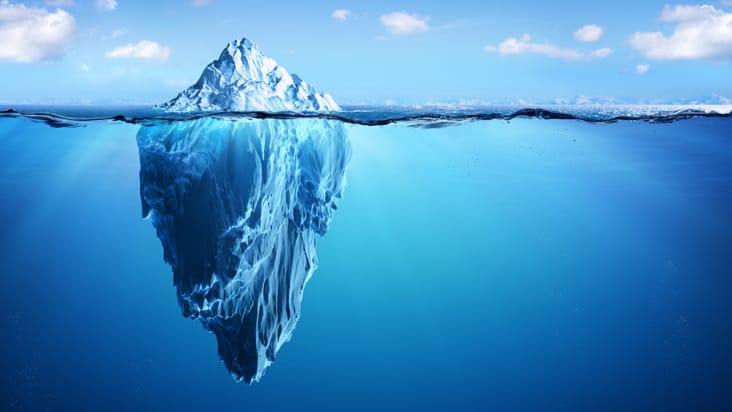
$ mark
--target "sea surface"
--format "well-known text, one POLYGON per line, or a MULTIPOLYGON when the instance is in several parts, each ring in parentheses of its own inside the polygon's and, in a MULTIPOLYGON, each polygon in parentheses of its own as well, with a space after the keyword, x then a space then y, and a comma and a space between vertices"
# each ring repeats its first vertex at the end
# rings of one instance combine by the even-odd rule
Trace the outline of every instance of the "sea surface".
MULTIPOLYGON (((633 107, 584 108, 445 110, 354 108, 326 120, 343 123, 351 149, 345 189, 325 235, 317 239, 318 267, 305 288, 298 327, 258 383, 236 383, 219 359, 216 339, 197 322, 183 317, 161 242, 141 207, 139 129, 191 120, 155 115, 145 108, 18 108, 0 114, 0 411, 732 411, 732 117, 693 109, 633 107)), ((253 113, 215 116, 218 122, 298 122, 312 119, 253 113)))

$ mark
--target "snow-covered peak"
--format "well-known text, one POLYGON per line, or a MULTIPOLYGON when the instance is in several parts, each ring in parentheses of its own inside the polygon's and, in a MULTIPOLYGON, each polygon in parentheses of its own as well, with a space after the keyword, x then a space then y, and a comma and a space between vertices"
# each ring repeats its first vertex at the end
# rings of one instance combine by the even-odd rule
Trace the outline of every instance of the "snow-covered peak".
POLYGON ((309 112, 336 111, 341 109, 329 94, 318 92, 315 88, 294 74, 290 75, 286 70, 270 57, 265 56, 255 44, 246 38, 242 38, 229 43, 218 59, 207 66, 196 83, 171 100, 156 107, 171 112, 244 111, 260 111, 277 112, 286 111, 309 112))

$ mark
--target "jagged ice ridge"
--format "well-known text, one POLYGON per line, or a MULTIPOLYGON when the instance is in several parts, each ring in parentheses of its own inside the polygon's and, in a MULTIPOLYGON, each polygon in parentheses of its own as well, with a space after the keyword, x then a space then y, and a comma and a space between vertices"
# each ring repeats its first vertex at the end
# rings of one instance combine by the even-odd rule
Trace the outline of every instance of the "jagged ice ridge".
POLYGON ((243 38, 229 43, 218 59, 207 66, 196 83, 180 93, 173 99, 156 107, 171 112, 243 111, 263 111, 272 112, 293 111, 320 112, 337 111, 341 109, 329 94, 319 92, 312 86, 295 74, 291 75, 271 58, 263 55, 259 48, 248 39, 243 38))

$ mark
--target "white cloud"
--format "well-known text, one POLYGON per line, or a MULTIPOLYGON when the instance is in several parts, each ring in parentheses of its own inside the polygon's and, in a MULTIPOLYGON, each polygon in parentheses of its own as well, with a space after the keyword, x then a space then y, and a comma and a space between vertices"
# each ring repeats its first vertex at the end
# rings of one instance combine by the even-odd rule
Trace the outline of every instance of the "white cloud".
POLYGON ((519 38, 508 38, 496 46, 488 45, 484 47, 484 51, 491 53, 497 53, 502 56, 511 55, 517 55, 536 54, 545 56, 551 58, 561 59, 570 62, 585 60, 608 58, 613 52, 611 48, 602 48, 587 52, 573 49, 561 48, 550 43, 535 43, 531 42, 531 38, 529 34, 525 34, 519 38))
POLYGON ((586 54, 591 58, 596 58, 603 59, 608 57, 613 54, 613 50, 610 48, 601 48, 592 51, 586 54))
POLYGON ((600 26, 593 24, 589 24, 584 26, 579 29, 573 34, 574 38, 580 41, 587 42, 594 42, 598 41, 603 37, 604 33, 604 28, 600 26))
POLYGON ((350 17, 351 13, 351 11, 347 9, 336 9, 331 13, 331 17, 337 20, 344 21, 345 21, 350 17))
POLYGON ((105 41, 108 40, 112 40, 122 36, 126 34, 126 31, 122 29, 113 29, 109 36, 105 36, 107 35, 101 37, 101 40, 105 41))
POLYGON ((210 5, 210 0, 193 0, 192 2, 193 6, 198 7, 203 7, 208 5, 209 3, 210 5))
POLYGON ((732 58, 732 13, 728 13, 709 5, 691 6, 665 6, 660 17, 662 22, 676 23, 672 34, 668 36, 661 32, 638 32, 631 35, 629 41, 632 47, 636 48, 646 58, 655 60, 728 59, 732 58))
POLYGON ((74 0, 45 0, 45 4, 51 6, 56 7, 60 7, 67 6, 65 7, 71 6, 74 4, 74 0))
POLYGON ((428 23, 429 17, 422 17, 416 14, 405 12, 407 11, 400 11, 381 15, 380 18, 381 23, 393 34, 405 34, 428 31, 429 29, 428 23))
POLYGON ((89 72, 91 70, 90 66, 86 65, 87 64, 82 64, 80 67, 80 69, 84 72, 89 72))
POLYGON ((10 4, 3 0, 0 4, 0 53, 0 60, 6 59, 21 62, 52 61, 63 57, 66 44, 73 38, 76 28, 75 18, 66 11, 59 9, 52 13, 44 8, 27 7, 21 4, 10 4))
POLYGON ((635 70, 636 74, 641 75, 643 75, 649 72, 650 68, 650 65, 648 64, 640 64, 636 66, 635 70))
POLYGON ((102 11, 112 11, 116 9, 118 4, 116 0, 96 0, 95 4, 98 9, 102 11))
POLYGON ((140 59, 163 60, 167 60, 171 53, 171 50, 167 47, 162 46, 156 42, 147 40, 143 40, 135 44, 129 44, 117 47, 105 54, 107 58, 131 58, 140 59))
POLYGON ((719 2, 723 5, 725 5, 732 6, 732 0, 722 0, 719 2))

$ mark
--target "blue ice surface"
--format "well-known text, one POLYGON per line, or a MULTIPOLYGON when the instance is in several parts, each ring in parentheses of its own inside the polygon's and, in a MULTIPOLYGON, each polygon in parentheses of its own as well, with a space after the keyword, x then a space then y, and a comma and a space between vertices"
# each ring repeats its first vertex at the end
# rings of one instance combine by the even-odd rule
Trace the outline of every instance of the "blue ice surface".
POLYGON ((83 128, 56 129, 21 119, 0 119, 0 214, 4 220, 0 238, 0 363, 0 404, 3 410, 356 410, 679 410, 725 410, 732 402, 732 310, 731 245, 732 147, 730 119, 710 118, 659 124, 628 122, 593 124, 574 121, 525 119, 468 123, 439 129, 346 126, 353 153, 348 169, 348 187, 326 235, 317 244, 319 267, 308 285, 297 330, 262 381, 251 387, 235 383, 217 361, 217 342, 180 314, 169 266, 163 262, 163 248, 147 221, 140 219, 138 126, 94 122, 83 128))
POLYGON ((178 299, 184 315, 201 321, 205 328, 216 335, 219 355, 235 379, 250 382, 260 379, 282 345, 290 340, 299 316, 305 285, 317 267, 316 236, 325 234, 345 185, 345 170, 351 154, 344 126, 338 122, 320 119, 237 121, 205 118, 197 120, 142 127, 137 136, 140 155, 140 187, 143 215, 150 218, 163 245, 165 260, 172 266, 178 299))

